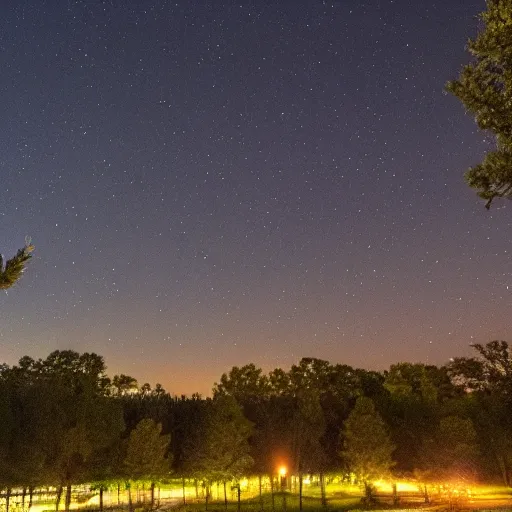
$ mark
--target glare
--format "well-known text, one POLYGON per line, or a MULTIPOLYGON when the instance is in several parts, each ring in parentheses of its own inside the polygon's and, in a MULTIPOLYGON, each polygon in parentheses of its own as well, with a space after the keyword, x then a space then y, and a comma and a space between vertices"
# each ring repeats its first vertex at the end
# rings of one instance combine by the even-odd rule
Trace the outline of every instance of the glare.
POLYGON ((418 484, 416 483, 406 482, 400 481, 396 483, 397 487, 397 492, 418 492, 418 484))
POLYGON ((286 476, 287 470, 287 468, 283 466, 282 465, 279 469, 279 475, 284 476, 286 476))
POLYGON ((393 493, 393 485, 396 485, 396 491, 399 492, 413 492, 411 493, 419 492, 418 483, 409 481, 394 481, 378 480, 373 483, 380 491, 389 493, 393 493))

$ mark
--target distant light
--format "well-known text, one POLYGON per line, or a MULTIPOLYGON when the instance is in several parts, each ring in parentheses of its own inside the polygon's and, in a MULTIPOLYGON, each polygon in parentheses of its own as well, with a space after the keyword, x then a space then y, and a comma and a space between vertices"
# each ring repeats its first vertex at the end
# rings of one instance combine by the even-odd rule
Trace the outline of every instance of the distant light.
POLYGON ((279 474, 282 476, 286 476, 287 470, 287 468, 283 466, 282 465, 279 469, 279 474))

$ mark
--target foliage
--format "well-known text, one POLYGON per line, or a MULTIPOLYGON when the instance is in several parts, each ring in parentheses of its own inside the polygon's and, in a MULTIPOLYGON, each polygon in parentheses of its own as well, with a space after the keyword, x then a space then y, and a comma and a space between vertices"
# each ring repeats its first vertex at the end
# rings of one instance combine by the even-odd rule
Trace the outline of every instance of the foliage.
POLYGON ((433 438, 426 441, 423 446, 422 459, 423 480, 438 483, 457 481, 475 481, 475 464, 478 451, 476 443, 477 436, 471 419, 454 416, 442 418, 433 438))
POLYGON ((512 397, 512 355, 507 342, 495 340, 484 345, 478 344, 471 345, 480 355, 476 358, 454 358, 448 368, 453 381, 458 385, 466 389, 475 391, 500 392, 512 397))
POLYGON ((162 435, 162 425, 156 423, 151 419, 142 419, 130 434, 128 441, 126 457, 124 461, 125 472, 129 479, 134 480, 140 480, 145 479, 153 482, 158 481, 170 475, 172 459, 167 456, 170 442, 170 435, 162 435))
POLYGON ((7 477, 9 485, 30 486, 52 485, 59 489, 59 500, 62 489, 66 488, 66 510, 69 510, 72 485, 86 479, 90 461, 96 452, 104 449, 118 438, 124 428, 121 409, 115 404, 110 402, 105 392, 106 380, 104 359, 96 354, 80 353, 69 351, 53 351, 46 359, 34 360, 28 357, 22 358, 18 366, 3 369, 1 376, 3 383, 10 391, 10 411, 15 426, 7 454, 4 459, 9 469, 7 477))
POLYGON ((458 387, 469 392, 467 400, 468 408, 468 413, 472 419, 478 434, 478 443, 480 447, 480 466, 488 475, 497 470, 505 485, 510 485, 512 476, 512 419, 508 411, 512 405, 512 355, 507 342, 495 340, 484 345, 478 344, 472 345, 479 356, 470 358, 454 358, 448 366, 448 370, 452 380, 458 387))
POLYGON ((390 471, 394 464, 392 454, 395 448, 392 443, 386 425, 375 409, 373 401, 366 397, 358 398, 354 407, 344 425, 344 443, 341 455, 350 469, 364 485, 367 492, 371 487, 372 482, 389 475, 390 471))
POLYGON ((249 454, 250 449, 248 440, 252 433, 252 423, 246 419, 240 407, 234 398, 230 396, 219 396, 209 403, 209 407, 204 412, 202 423, 188 443, 186 454, 186 466, 191 473, 202 477, 207 483, 215 482, 237 480, 251 467, 253 461, 249 454))
POLYGON ((459 98, 469 112, 475 115, 475 119, 480 129, 490 131, 496 138, 496 150, 489 152, 481 163, 466 172, 466 180, 471 187, 478 190, 478 195, 486 200, 487 209, 495 197, 512 197, 512 3, 507 0, 487 0, 487 9, 481 16, 483 27, 475 39, 469 41, 468 48, 474 60, 463 68, 458 79, 447 84, 447 89, 459 98))
POLYGON ((310 390, 306 388, 299 395, 296 400, 295 411, 293 418, 293 423, 294 427, 293 432, 293 464, 294 474, 311 473, 322 471, 325 464, 325 455, 321 443, 321 439, 325 430, 325 421, 318 394, 314 390, 310 390))
POLYGON ((251 400, 258 400, 266 397, 269 390, 268 378, 262 374, 262 370, 258 368, 253 364, 249 364, 242 367, 233 367, 228 374, 225 373, 221 376, 220 383, 215 383, 213 390, 213 397, 228 395, 234 397, 240 403, 245 403, 251 400))
POLYGON ((112 386, 112 393, 117 396, 123 396, 137 391, 138 387, 138 383, 136 379, 130 376, 123 374, 113 376, 111 387, 112 386))
POLYGON ((32 251, 34 250, 34 246, 28 243, 23 248, 19 249, 15 256, 7 260, 4 267, 4 261, 2 255, 0 255, 0 289, 7 289, 13 286, 21 277, 26 267, 26 264, 32 256, 32 251))
POLYGON ((126 479, 150 482, 153 497, 155 484, 173 474, 203 482, 207 493, 212 482, 235 482, 251 473, 273 475, 280 464, 287 466, 290 475, 298 476, 299 490, 302 476, 312 472, 322 475, 331 472, 355 473, 370 497, 374 480, 385 475, 418 475, 425 484, 452 477, 501 479, 509 485, 512 473, 512 418, 509 413, 512 402, 512 366, 508 344, 502 340, 474 346, 476 357, 453 359, 446 367, 398 362, 382 374, 306 357, 288 371, 277 368, 266 375, 253 364, 227 371, 216 386, 213 400, 199 395, 173 397, 159 385, 137 387, 136 379, 122 374, 109 379, 103 358, 96 354, 57 350, 41 360, 24 357, 14 366, 0 365, 0 485, 7 489, 54 487, 65 496, 68 509, 72 486, 87 481, 100 490, 126 479))
POLYGON ((484 393, 474 392, 468 402, 468 413, 471 418, 477 434, 479 465, 480 472, 485 476, 497 474, 502 478, 504 485, 511 487, 512 469, 512 419, 509 413, 509 406, 508 399, 504 400, 502 394, 492 393, 484 393))
POLYGON ((385 372, 384 386, 388 394, 380 398, 376 403, 381 414, 389 426, 393 442, 396 447, 394 454, 397 471, 410 474, 417 468, 423 440, 433 434, 433 427, 437 422, 449 382, 447 374, 440 369, 422 364, 398 363, 391 366, 389 370, 385 372))

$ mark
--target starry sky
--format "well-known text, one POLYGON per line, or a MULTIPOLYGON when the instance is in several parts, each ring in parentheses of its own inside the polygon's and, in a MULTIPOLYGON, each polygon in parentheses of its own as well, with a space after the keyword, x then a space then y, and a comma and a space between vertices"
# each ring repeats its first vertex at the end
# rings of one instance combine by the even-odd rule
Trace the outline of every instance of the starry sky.
POLYGON ((497 199, 490 213, 463 180, 462 173, 492 147, 493 139, 478 130, 457 99, 442 91, 469 58, 464 45, 476 32, 484 0, 329 0, 222 0, 66 1, 18 0, 5 2, 0 21, 0 179, 0 251, 10 257, 30 234, 37 249, 20 284, 0 295, 0 361, 14 365, 21 356, 44 357, 57 348, 96 352, 104 356, 110 373, 129 373, 141 382, 162 383, 170 393, 210 393, 213 382, 232 366, 253 362, 264 369, 285 368, 307 356, 381 371, 397 361, 446 362, 450 357, 470 354, 469 343, 511 338, 512 266, 510 258, 511 206, 497 199))

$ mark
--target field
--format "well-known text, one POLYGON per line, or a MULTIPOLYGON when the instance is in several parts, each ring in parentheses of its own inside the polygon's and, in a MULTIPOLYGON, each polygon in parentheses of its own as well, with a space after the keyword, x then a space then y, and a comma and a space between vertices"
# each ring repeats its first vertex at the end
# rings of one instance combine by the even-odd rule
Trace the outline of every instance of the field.
MULTIPOLYGON (((512 509, 512 490, 503 486, 474 485, 470 487, 429 488, 429 503, 425 502, 424 490, 412 482, 396 482, 396 494, 391 483, 377 482, 374 501, 369 505, 363 502, 361 488, 335 477, 330 477, 326 486, 326 507, 322 507, 320 487, 318 481, 306 479, 303 488, 303 512, 326 510, 333 512, 355 510, 366 508, 378 509, 467 510, 512 509)), ((172 509, 181 512, 238 512, 238 506, 242 512, 295 512, 299 510, 298 482, 294 480, 287 481, 283 491, 271 492, 269 480, 262 479, 262 493, 260 498, 259 479, 253 478, 240 481, 240 506, 238 502, 238 488, 227 484, 225 497, 223 484, 212 486, 207 504, 205 497, 205 489, 191 480, 185 482, 185 488, 181 480, 170 481, 155 490, 155 507, 163 511, 172 509)), ((99 493, 87 486, 81 486, 74 489, 71 509, 85 511, 99 511, 99 493)), ((104 494, 104 509, 112 511, 126 511, 128 507, 128 490, 123 486, 112 485, 104 494)), ((150 508, 150 493, 148 484, 132 487, 132 498, 136 512, 142 512, 150 508)), ((55 512, 54 490, 35 495, 31 512, 55 512)), ((28 512, 27 498, 24 505, 20 493, 12 497, 9 512, 28 512)), ((5 510, 4 500, 0 498, 0 512, 5 510)), ((63 499, 58 510, 64 510, 63 499)))

